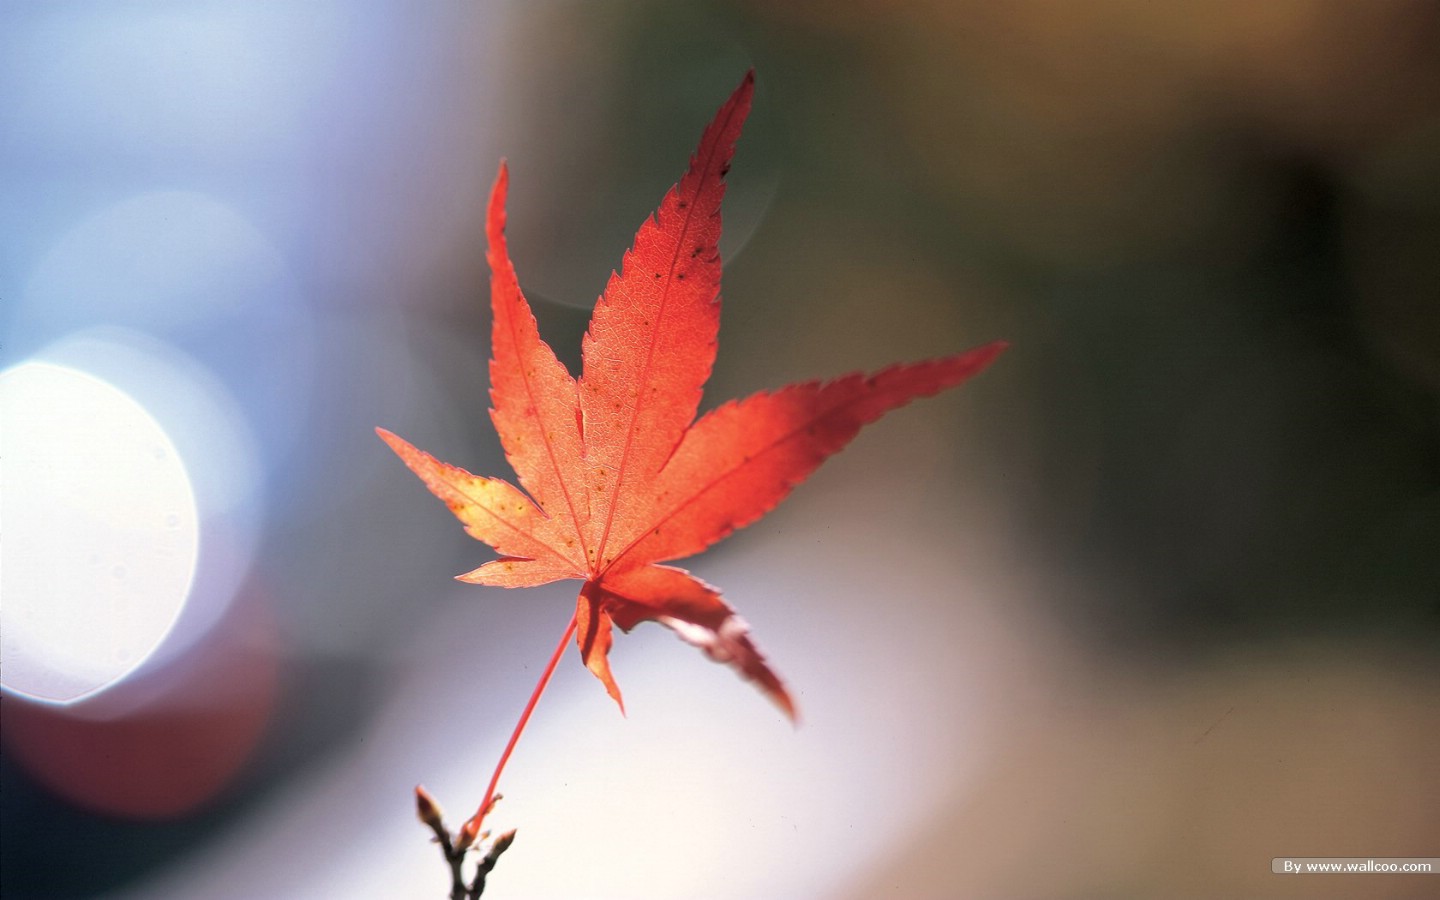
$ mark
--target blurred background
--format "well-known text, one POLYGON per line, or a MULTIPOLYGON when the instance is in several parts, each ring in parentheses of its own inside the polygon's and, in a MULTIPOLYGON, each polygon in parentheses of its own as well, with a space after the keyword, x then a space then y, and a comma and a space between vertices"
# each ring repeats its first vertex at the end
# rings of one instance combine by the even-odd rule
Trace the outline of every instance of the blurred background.
POLYGON ((3 885, 6 898, 443 897, 447 873, 413 813, 412 786, 423 781, 458 822, 468 815, 573 603, 574 583, 511 593, 451 581, 488 557, 372 434, 378 424, 475 473, 509 474, 486 414, 488 315, 481 210, 500 157, 511 160, 511 250, 546 337, 573 368, 589 308, 640 222, 683 170, 704 123, 752 65, 759 90, 726 197, 726 319, 706 406, 765 387, 1011 340, 1013 349, 975 382, 874 425, 773 514, 688 565, 727 592, 795 693, 805 721, 794 731, 753 690, 656 627, 619 638, 612 658, 630 713, 623 719, 573 654, 566 658, 507 772, 493 826, 520 832, 490 881, 494 897, 1433 897, 1438 876, 1271 876, 1272 856, 1435 856, 1440 828, 1440 193, 1440 7, 1428 0, 1188 1, 541 3, 12 3, 0 8, 0 391, 3 402, 3 885))

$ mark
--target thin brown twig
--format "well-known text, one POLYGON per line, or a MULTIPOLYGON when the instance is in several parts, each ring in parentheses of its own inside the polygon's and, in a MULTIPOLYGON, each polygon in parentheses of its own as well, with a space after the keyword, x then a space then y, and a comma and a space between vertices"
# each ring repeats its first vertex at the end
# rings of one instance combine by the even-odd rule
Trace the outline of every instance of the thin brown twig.
MULTIPOLYGON (((496 838, 477 865, 474 877, 467 886, 463 871, 464 860, 473 844, 461 845, 453 838, 444 824, 442 813, 438 805, 423 787, 416 786, 417 812, 420 819, 432 831, 450 870, 451 878, 450 900, 479 900, 483 893, 488 875, 494 868, 499 858, 513 843, 516 833, 512 829, 496 838)), ((502 796, 495 794, 485 809, 487 813, 502 796)), ((482 834, 478 836, 482 840, 488 835, 482 834)))

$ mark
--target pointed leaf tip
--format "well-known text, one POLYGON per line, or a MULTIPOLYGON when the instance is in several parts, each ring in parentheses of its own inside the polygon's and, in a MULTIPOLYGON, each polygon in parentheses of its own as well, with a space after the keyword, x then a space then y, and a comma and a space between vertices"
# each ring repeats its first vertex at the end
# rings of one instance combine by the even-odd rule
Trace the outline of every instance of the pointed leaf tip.
POLYGON ((613 644, 613 630, 611 617, 603 604, 603 595, 594 582, 587 582, 577 599, 576 620, 576 641, 582 660, 590 671, 601 681, 610 697, 615 701, 622 715, 626 714, 622 693, 613 677, 607 657, 613 644))
POLYGON ((497 173, 493 182, 487 210, 487 234, 493 245, 496 233, 503 235, 506 222, 506 203, 508 192, 508 163, 503 157, 498 164, 497 173))

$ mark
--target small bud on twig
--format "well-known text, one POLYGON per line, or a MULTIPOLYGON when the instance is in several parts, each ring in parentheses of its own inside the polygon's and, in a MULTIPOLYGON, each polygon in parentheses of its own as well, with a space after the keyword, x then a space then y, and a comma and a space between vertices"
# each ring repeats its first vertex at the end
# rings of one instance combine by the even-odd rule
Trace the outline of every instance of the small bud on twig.
POLYGON ((516 831, 512 829, 497 837, 484 857, 478 865, 475 876, 469 888, 471 898, 479 898, 483 892, 488 874, 493 870, 499 858, 512 844, 516 835, 516 831))
POLYGON ((422 786, 417 785, 415 789, 418 817, 422 823, 432 828, 442 828, 443 812, 432 796, 422 786))
POLYGON ((517 832, 514 828, 497 837, 487 857, 492 863, 512 845, 517 832))

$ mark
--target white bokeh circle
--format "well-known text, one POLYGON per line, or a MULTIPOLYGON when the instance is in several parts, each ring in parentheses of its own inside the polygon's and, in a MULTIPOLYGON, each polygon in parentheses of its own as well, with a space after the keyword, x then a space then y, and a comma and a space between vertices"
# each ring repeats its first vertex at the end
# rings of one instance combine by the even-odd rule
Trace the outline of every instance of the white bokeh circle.
POLYGON ((199 545, 199 518, 190 478, 171 438, 142 405, 114 385, 72 368, 32 360, 0 372, 0 482, 5 527, 0 562, 0 642, 4 646, 0 682, 6 691, 36 700, 67 704, 105 689, 139 667, 163 641, 183 609, 195 574, 199 545))

